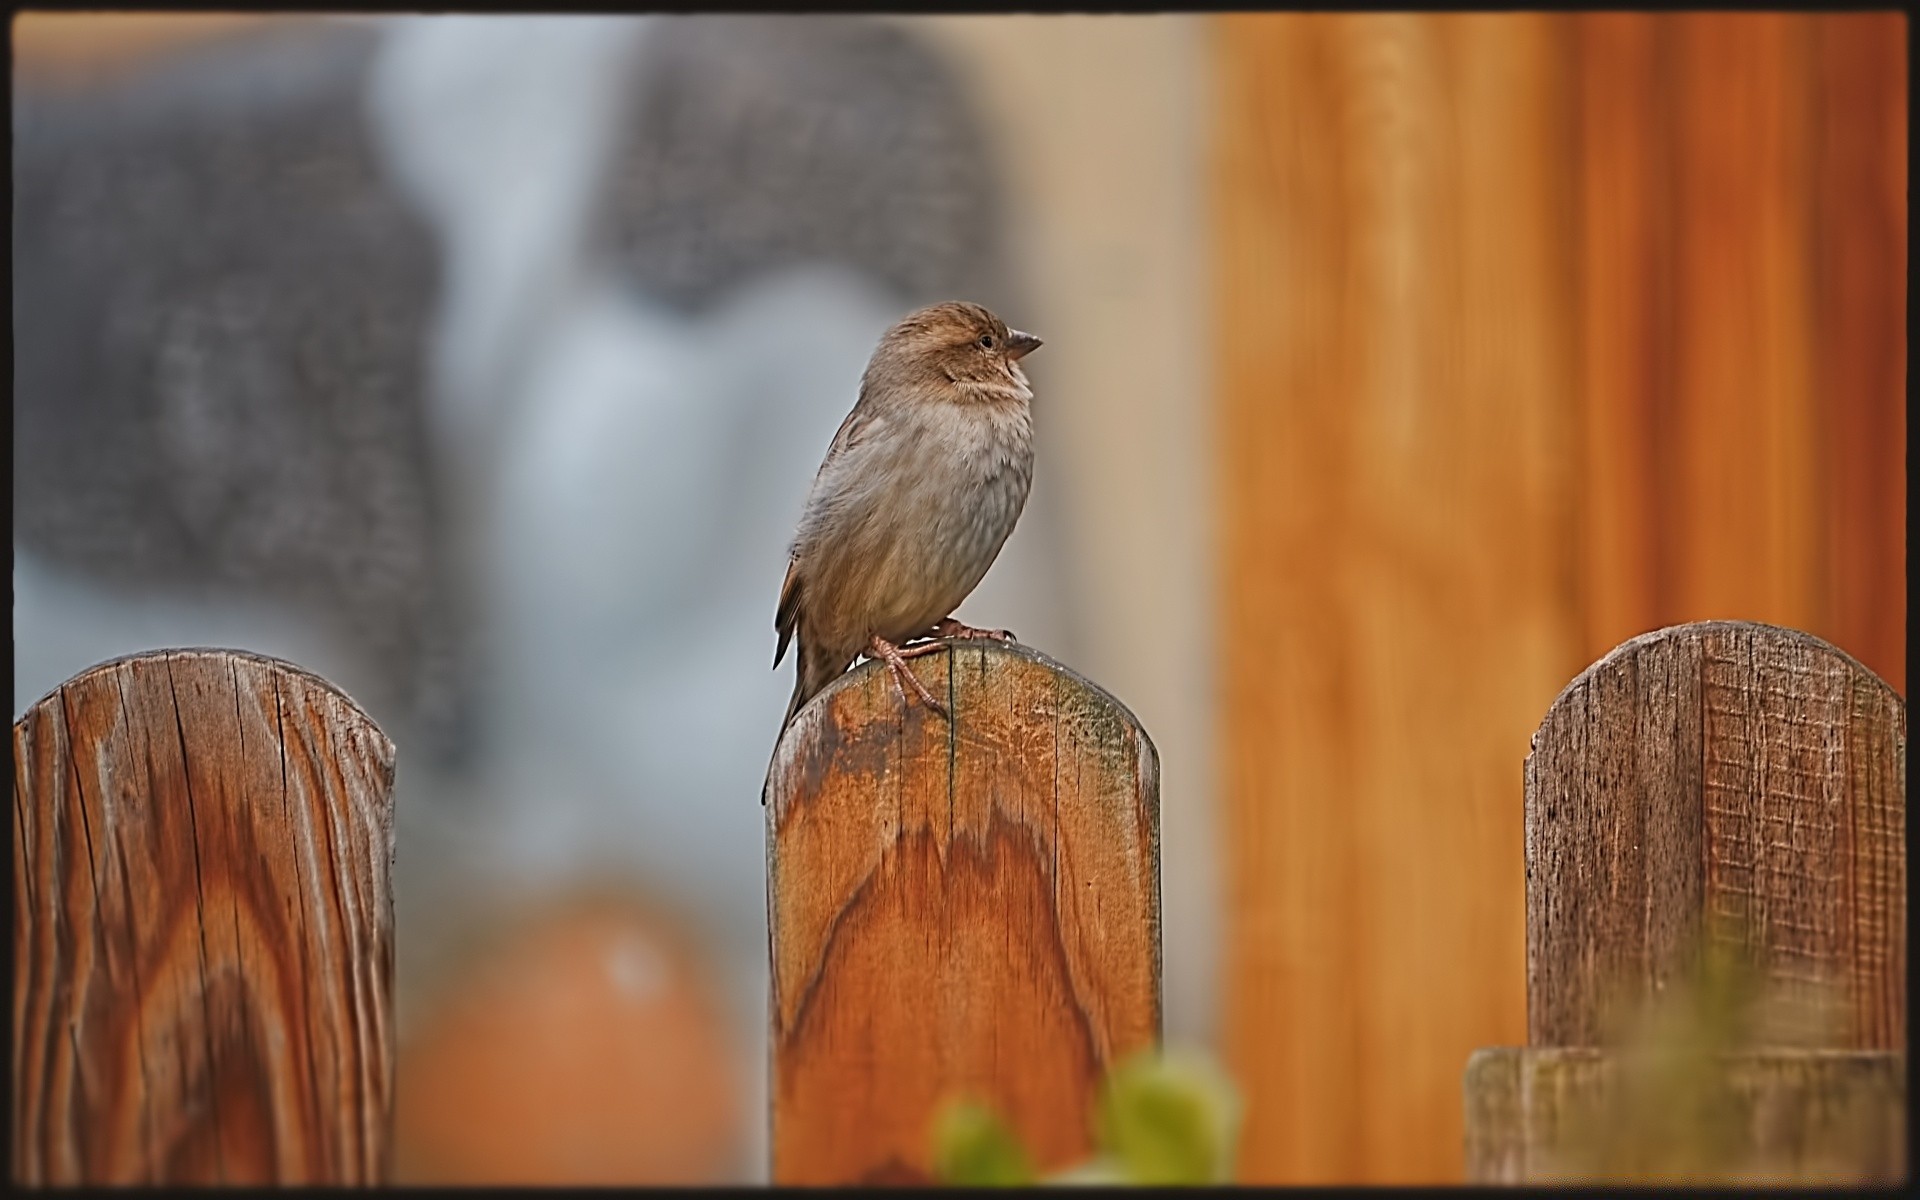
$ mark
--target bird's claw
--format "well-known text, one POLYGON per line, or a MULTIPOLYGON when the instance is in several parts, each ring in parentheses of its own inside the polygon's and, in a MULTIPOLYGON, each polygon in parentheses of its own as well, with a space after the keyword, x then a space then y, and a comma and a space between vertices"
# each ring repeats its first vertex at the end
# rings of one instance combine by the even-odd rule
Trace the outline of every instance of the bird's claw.
POLYGON ((980 640, 1013 641, 1017 640, 1012 631, 1005 629, 986 629, 969 626, 952 618, 947 618, 937 623, 933 628, 933 636, 937 638, 951 638, 963 640, 980 640))
POLYGON ((874 635, 869 644, 869 653, 884 662, 889 668, 903 705, 907 704, 906 689, 910 688, 925 705, 942 717, 951 720, 950 713, 931 693, 906 664, 905 659, 944 649, 943 645, 935 643, 911 647, 904 650, 874 635))

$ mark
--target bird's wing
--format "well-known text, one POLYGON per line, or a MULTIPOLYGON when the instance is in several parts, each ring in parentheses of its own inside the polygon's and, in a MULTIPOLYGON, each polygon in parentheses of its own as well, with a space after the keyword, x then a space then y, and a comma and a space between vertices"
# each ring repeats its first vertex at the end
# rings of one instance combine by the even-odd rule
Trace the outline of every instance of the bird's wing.
MULTIPOLYGON (((776 614, 775 627, 779 637, 773 666, 779 665, 796 630, 802 594, 802 577, 800 569, 799 548, 797 542, 790 552, 789 564, 781 589, 776 614)), ((809 509, 815 501, 820 480, 826 473, 829 466, 848 450, 862 441, 877 426, 876 413, 866 405, 856 404, 837 430, 824 457, 807 500, 809 509)))
POLYGON ((851 447, 860 443, 872 429, 876 427, 878 414, 865 404, 856 404, 837 430, 821 465, 822 472, 843 453, 851 447))
POLYGON ((793 636, 797 623, 801 591, 798 559, 791 558, 782 586, 776 616, 775 627, 779 635, 773 666, 778 667, 793 636))

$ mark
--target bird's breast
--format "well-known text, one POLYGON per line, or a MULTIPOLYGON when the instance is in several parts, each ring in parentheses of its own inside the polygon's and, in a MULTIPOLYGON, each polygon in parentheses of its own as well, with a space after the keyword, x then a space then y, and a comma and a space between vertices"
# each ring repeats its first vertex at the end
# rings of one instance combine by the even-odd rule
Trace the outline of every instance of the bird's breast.
POLYGON ((951 612, 982 579, 1016 524, 1030 490, 1033 462, 1030 424, 1023 406, 1013 413, 939 412, 902 429, 875 466, 888 482, 872 491, 873 503, 861 520, 848 523, 858 531, 823 554, 839 612, 820 616, 845 622, 849 638, 876 632, 892 641, 913 636, 951 612))
POLYGON ((934 548, 968 562, 983 553, 990 562, 1018 519, 1030 488, 1033 462, 1030 422, 1023 406, 1010 412, 942 414, 928 432, 934 451, 920 455, 922 478, 911 489, 934 548))

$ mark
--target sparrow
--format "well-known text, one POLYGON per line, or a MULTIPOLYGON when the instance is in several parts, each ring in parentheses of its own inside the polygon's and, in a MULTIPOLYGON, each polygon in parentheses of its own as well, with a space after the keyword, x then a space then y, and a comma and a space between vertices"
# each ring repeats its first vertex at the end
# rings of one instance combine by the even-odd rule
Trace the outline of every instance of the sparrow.
POLYGON ((883 334, 863 374, 856 403, 837 431, 811 485, 793 541, 775 618, 777 669, 791 640, 796 646, 796 681, 781 732, 805 703, 864 654, 887 664, 904 705, 907 689, 944 718, 949 713, 911 672, 905 659, 947 649, 941 640, 908 646, 915 638, 1012 638, 1010 631, 977 629, 953 619, 952 612, 983 578, 1015 526, 1030 491, 1033 462, 1031 388, 1019 361, 1043 343, 1038 337, 1011 328, 980 304, 947 301, 912 312, 883 334))

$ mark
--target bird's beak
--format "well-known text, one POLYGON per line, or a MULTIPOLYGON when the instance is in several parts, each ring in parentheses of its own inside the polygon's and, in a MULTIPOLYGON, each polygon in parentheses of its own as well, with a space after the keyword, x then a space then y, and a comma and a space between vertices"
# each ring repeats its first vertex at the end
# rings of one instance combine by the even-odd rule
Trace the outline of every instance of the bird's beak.
POLYGON ((1007 339, 1008 355, 1012 360, 1017 360, 1043 345, 1042 339, 1034 335, 1016 330, 1009 330, 1007 339))

